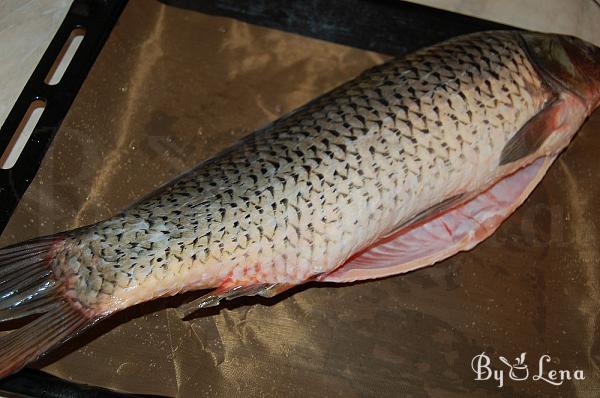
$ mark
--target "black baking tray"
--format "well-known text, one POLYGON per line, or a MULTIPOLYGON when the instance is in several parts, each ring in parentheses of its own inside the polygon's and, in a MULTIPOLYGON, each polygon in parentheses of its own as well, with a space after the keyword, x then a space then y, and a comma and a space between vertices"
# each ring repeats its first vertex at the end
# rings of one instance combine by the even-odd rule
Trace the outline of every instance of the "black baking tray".
POLYGON ((45 109, 14 167, 6 170, 0 168, 0 233, 3 231, 20 199, 33 179, 52 140, 69 109, 102 47, 106 41, 113 27, 126 4, 127 0, 75 0, 66 16, 0 129, 0 153, 4 153, 23 118, 32 102, 40 99, 45 101, 45 109), (85 37, 59 83, 55 85, 49 85, 44 82, 61 51, 73 32, 77 28, 85 28, 85 37))

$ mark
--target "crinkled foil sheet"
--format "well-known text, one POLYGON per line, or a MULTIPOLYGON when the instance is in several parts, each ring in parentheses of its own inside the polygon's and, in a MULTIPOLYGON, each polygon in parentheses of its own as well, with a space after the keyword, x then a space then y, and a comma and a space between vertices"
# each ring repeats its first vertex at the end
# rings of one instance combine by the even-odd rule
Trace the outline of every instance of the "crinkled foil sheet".
MULTIPOLYGON (((598 173, 600 146, 600 114, 595 114, 525 204, 492 237, 470 252, 459 254, 432 267, 395 277, 337 287, 330 285, 300 287, 273 299, 243 299, 201 312, 190 321, 181 321, 172 308, 181 298, 160 300, 125 311, 82 335, 38 363, 43 370, 66 379, 128 392, 180 396, 324 396, 457 397, 536 396, 600 397, 600 317, 600 189, 598 173), (537 360, 545 353, 554 358, 547 368, 584 370, 585 379, 554 386, 542 381, 506 381, 502 389, 493 381, 476 381, 471 366, 472 357, 485 351, 500 369, 499 354, 511 359, 526 351, 531 373, 537 371, 537 360)), ((1 245, 94 222, 108 217, 153 189, 259 127, 358 74, 363 69, 386 60, 384 56, 222 18, 171 8, 148 1, 130 1, 61 127, 39 171, 0 240, 1 245)))

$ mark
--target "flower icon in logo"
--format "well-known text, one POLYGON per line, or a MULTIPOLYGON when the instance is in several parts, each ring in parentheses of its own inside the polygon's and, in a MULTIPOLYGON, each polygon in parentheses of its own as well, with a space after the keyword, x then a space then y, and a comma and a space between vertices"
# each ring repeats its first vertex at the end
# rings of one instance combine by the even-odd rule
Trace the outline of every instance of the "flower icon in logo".
POLYGON ((509 361, 503 356, 499 357, 500 361, 509 367, 509 377, 511 380, 520 381, 528 379, 529 373, 527 364, 525 364, 525 360, 526 354, 524 351, 520 356, 515 358, 515 364, 511 365, 509 361))

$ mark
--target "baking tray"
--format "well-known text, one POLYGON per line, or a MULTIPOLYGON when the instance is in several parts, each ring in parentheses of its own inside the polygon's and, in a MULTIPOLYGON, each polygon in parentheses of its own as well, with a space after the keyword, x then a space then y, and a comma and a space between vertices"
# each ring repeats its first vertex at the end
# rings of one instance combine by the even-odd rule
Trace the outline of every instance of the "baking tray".
POLYGON ((45 109, 14 166, 9 169, 0 169, 0 233, 3 230, 19 201, 37 172, 44 155, 96 58, 103 46, 126 3, 126 0, 75 0, 57 32, 49 44, 45 52, 0 129, 0 155, 5 153, 33 101, 40 100, 45 101, 45 109), (51 85, 44 83, 56 60, 73 32, 78 29, 85 30, 85 37, 59 83, 51 85))
MULTIPOLYGON (((172 308, 192 295, 146 303, 119 314, 38 362, 35 367, 69 381, 130 393, 172 396, 496 396, 598 396, 598 306, 600 302, 597 200, 598 192, 594 154, 600 149, 597 115, 591 119, 524 206, 507 221, 496 234, 473 251, 456 256, 433 267, 402 276, 340 287, 313 285, 299 287, 275 299, 245 298, 202 312, 189 322, 180 322, 172 308), (557 367, 584 370, 587 379, 555 387, 542 382, 508 383, 501 389, 492 382, 475 381, 471 366, 472 357, 482 352, 513 358, 526 350, 529 359, 550 353, 557 367)), ((387 58, 461 33, 505 27, 491 23, 397 1, 292 2, 230 1, 129 2, 81 88, 29 188, 0 239, 1 245, 107 218, 150 190, 266 123, 387 58)), ((34 377, 31 369, 0 382, 0 388, 10 392, 18 378, 34 377)), ((43 390, 61 394, 63 388, 48 381, 43 390)), ((21 383, 20 394, 38 396, 41 388, 24 391, 21 383)), ((88 389, 83 395, 101 393, 88 389)))

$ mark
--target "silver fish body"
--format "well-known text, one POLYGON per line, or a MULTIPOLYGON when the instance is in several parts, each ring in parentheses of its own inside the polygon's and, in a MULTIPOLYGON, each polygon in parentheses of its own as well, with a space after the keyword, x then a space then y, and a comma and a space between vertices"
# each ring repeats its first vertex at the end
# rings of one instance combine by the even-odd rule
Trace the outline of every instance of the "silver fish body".
MULTIPOLYGON (((480 33, 456 38, 376 67, 256 132, 225 152, 203 163, 143 201, 108 220, 32 245, 44 254, 64 301, 90 322, 137 303, 189 290, 217 288, 213 298, 270 293, 310 280, 353 280, 382 276, 368 267, 343 278, 332 278, 350 260, 386 239, 408 230, 450 211, 473 201, 503 179, 542 158, 546 160, 528 178, 537 182, 556 155, 566 146, 583 121, 598 104, 597 79, 585 84, 586 92, 559 85, 551 78, 560 67, 547 68, 539 49, 529 48, 535 43, 558 39, 553 36, 506 31, 480 33)), ((469 231, 451 242, 458 248, 416 258, 416 267, 428 265, 457 251, 468 249, 492 232, 506 216, 495 215, 493 226, 485 226, 485 233, 469 231)), ((508 210, 514 210, 531 185, 508 210)), ((455 232, 443 221, 450 237, 455 232)))

